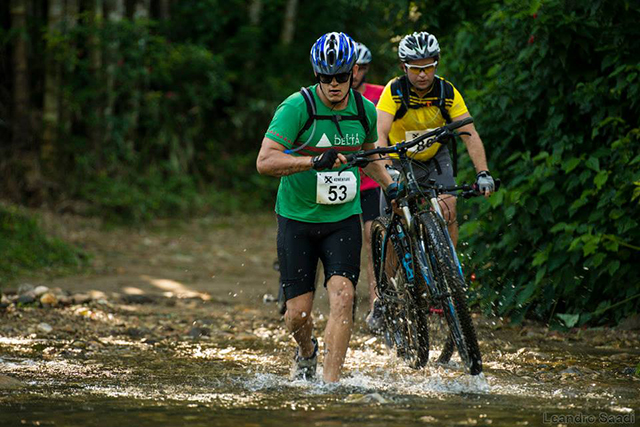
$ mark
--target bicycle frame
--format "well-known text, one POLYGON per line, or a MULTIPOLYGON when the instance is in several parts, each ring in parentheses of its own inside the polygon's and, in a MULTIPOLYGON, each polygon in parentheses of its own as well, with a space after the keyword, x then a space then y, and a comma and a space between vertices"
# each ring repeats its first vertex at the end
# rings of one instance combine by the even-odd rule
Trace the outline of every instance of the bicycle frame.
MULTIPOLYGON (((413 287, 416 283, 416 263, 419 273, 427 285, 432 298, 437 298, 439 293, 433 279, 433 273, 426 256, 426 248, 421 248, 417 261, 415 262, 416 255, 412 249, 415 243, 410 240, 409 235, 415 235, 415 226, 414 215, 419 214, 418 198, 422 196, 419 184, 415 178, 411 161, 407 158, 405 153, 400 153, 401 173, 399 184, 405 186, 406 190, 404 197, 399 198, 399 208, 402 213, 401 217, 404 223, 400 220, 400 216, 396 212, 392 211, 391 221, 387 230, 381 254, 381 268, 385 267, 382 262, 386 257, 385 249, 389 238, 397 254, 401 255, 400 263, 408 286, 413 287), (405 227, 412 232, 405 233, 405 227)), ((430 204, 444 224, 436 193, 432 192, 429 198, 430 204)))
MULTIPOLYGON (((392 326, 388 331, 394 334, 416 333, 411 319, 419 319, 418 328, 424 328, 428 321, 421 316, 435 312, 445 316, 448 326, 448 338, 443 350, 445 364, 449 360, 454 344, 466 366, 474 376, 482 371, 480 352, 464 294, 465 282, 461 266, 437 196, 450 192, 460 192, 464 198, 480 195, 471 185, 437 186, 434 179, 422 184, 417 181, 408 149, 419 144, 428 145, 455 135, 453 130, 472 122, 471 117, 444 126, 422 135, 409 142, 403 142, 391 147, 380 147, 346 156, 348 166, 365 166, 369 162, 378 160, 375 155, 396 154, 400 164, 397 192, 390 217, 379 221, 378 236, 383 238, 376 243, 377 278, 386 277, 386 280, 378 280, 377 294, 402 310, 406 307, 409 322, 405 325, 406 331, 402 332, 392 326), (388 256, 389 249, 395 252, 398 266, 389 263, 393 258, 388 256)), ((409 347, 414 346, 416 335, 411 335, 409 347)), ((402 314, 392 304, 391 313, 402 314)), ((394 317, 390 317, 390 324, 397 324, 394 317)), ((395 341, 399 349, 405 344, 395 341)), ((417 344, 429 347, 428 342, 417 344)), ((423 353, 417 353, 419 357, 424 357, 423 353)))

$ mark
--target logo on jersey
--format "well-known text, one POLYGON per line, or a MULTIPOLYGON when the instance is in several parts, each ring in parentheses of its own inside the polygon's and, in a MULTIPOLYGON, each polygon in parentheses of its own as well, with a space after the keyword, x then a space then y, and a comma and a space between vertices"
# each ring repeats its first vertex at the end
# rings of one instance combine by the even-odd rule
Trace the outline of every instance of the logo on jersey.
POLYGON ((318 143, 316 146, 317 147, 331 147, 332 145, 326 134, 323 133, 323 134, 318 143))
POLYGON ((355 133, 357 134, 345 134, 345 138, 341 138, 339 135, 335 135, 333 145, 336 146, 346 146, 361 145, 360 139, 359 138, 359 134, 355 133))

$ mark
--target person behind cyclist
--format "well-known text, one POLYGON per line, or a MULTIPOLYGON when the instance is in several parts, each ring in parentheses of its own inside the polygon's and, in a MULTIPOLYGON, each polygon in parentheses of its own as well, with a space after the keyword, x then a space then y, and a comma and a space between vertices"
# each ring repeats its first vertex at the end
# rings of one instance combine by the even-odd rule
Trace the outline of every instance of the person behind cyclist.
MULTIPOLYGON (((404 75, 393 79, 386 85, 377 106, 379 146, 393 145, 406 140, 410 140, 429 130, 442 126, 448 122, 460 120, 470 116, 469 112, 461 95, 451 82, 435 74, 440 60, 440 46, 435 36, 423 31, 404 36, 399 43, 398 54, 404 75)), ((410 155, 414 160, 414 170, 417 180, 424 182, 430 179, 435 179, 436 183, 448 186, 455 185, 451 156, 446 146, 437 143, 421 151, 413 150, 410 155)), ((469 135, 461 135, 476 171, 476 183, 479 191, 487 196, 494 192, 495 185, 488 168, 484 147, 480 137, 472 123, 457 129, 469 135)), ((458 236, 458 228, 456 220, 456 197, 452 194, 443 194, 439 200, 443 215, 447 222, 450 234, 455 246, 458 236)), ((380 324, 380 310, 378 306, 373 315, 376 325, 380 324)))
MULTIPOLYGON (((373 306, 375 298, 375 280, 371 248, 371 227, 373 220, 380 215, 380 189, 376 181, 366 175, 362 175, 360 190, 363 228, 364 247, 366 264, 365 262, 368 283, 369 295, 369 314, 373 310, 373 306)), ((371 52, 363 43, 356 43, 358 71, 354 75, 352 87, 373 103, 376 105, 385 86, 370 84, 365 82, 372 58, 371 52)), ((371 316, 368 314, 366 319, 370 320, 371 316)), ((375 328, 375 325, 367 325, 371 328, 375 328)))
POLYGON ((353 89, 358 91, 375 105, 378 101, 382 93, 384 86, 366 83, 366 76, 369 70, 370 64, 372 60, 372 56, 371 52, 364 44, 356 42, 357 58, 356 62, 358 66, 357 72, 354 73, 352 87, 353 89))
MULTIPOLYGON (((298 345, 294 357, 292 373, 295 378, 313 379, 316 371, 318 344, 313 335, 312 307, 315 290, 315 272, 318 259, 322 261, 329 298, 330 312, 324 336, 324 381, 331 382, 339 380, 353 325, 352 315, 355 287, 359 276, 361 241, 359 187, 359 172, 357 167, 344 168, 346 154, 362 149, 373 149, 377 139, 376 112, 373 104, 351 90, 351 80, 357 71, 355 45, 349 35, 333 31, 320 37, 311 48, 310 59, 317 83, 289 96, 277 109, 262 142, 256 164, 258 173, 280 177, 276 206, 278 224, 277 247, 281 277, 286 303, 285 323, 298 345)), ((387 188, 392 197, 397 189, 382 162, 372 162, 366 168, 366 172, 387 188)))

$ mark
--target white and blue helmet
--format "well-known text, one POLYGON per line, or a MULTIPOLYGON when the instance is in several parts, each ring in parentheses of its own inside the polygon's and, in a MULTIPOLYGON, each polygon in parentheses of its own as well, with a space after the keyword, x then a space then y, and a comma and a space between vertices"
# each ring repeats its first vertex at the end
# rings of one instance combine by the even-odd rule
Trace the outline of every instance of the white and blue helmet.
POLYGON ((356 46, 354 41, 347 34, 340 32, 330 32, 320 37, 311 48, 310 59, 314 72, 321 74, 334 75, 351 71, 357 60, 356 46))
POLYGON ((356 47, 356 51, 357 57, 356 63, 359 65, 365 65, 371 63, 372 59, 372 55, 370 50, 363 44, 358 42, 355 43, 356 47))

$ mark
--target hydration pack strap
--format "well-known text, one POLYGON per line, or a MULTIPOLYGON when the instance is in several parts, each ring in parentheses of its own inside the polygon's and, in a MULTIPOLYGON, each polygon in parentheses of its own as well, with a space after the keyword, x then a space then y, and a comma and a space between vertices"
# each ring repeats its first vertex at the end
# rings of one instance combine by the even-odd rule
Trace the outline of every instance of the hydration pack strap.
POLYGON ((356 91, 352 91, 357 109, 357 115, 319 115, 318 116, 314 97, 309 88, 303 87, 300 91, 305 101, 307 112, 309 117, 299 132, 295 140, 298 141, 302 134, 309 129, 315 120, 330 120, 335 124, 338 132, 341 137, 344 137, 341 130, 339 123, 346 120, 358 120, 362 125, 366 135, 368 135, 370 130, 363 103, 362 94, 356 91))
MULTIPOLYGON (((402 118, 407 112, 409 108, 421 108, 420 106, 410 107, 410 90, 408 78, 406 75, 398 78, 391 84, 391 93, 400 97, 401 102, 400 106, 396 112, 394 117, 394 121, 402 118)), ((447 124, 453 122, 446 107, 446 102, 445 89, 449 89, 445 85, 445 80, 436 75, 435 77, 439 82, 440 90, 437 105, 444 119, 447 124)), ((457 176, 457 141, 452 137, 449 143, 451 147, 451 152, 453 163, 453 175, 457 176)))

